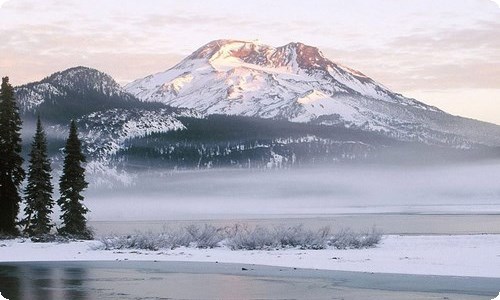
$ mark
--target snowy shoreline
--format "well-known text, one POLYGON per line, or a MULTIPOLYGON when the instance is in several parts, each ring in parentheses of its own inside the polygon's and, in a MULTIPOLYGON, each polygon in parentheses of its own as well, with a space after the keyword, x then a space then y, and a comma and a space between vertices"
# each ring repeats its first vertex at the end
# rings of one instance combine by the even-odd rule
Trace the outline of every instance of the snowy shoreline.
POLYGON ((376 248, 340 250, 336 249, 312 250, 291 249, 273 250, 232 250, 226 247, 221 247, 210 249, 201 249, 181 247, 171 250, 148 251, 131 249, 123 250, 97 250, 103 244, 99 241, 76 241, 68 243, 34 243, 29 240, 0 240, 0 262, 59 261, 112 261, 116 260, 145 261, 211 262, 250 264, 311 269, 404 274, 458 276, 500 278, 500 235, 487 234, 489 235, 409 236, 389 235, 384 237, 376 248))

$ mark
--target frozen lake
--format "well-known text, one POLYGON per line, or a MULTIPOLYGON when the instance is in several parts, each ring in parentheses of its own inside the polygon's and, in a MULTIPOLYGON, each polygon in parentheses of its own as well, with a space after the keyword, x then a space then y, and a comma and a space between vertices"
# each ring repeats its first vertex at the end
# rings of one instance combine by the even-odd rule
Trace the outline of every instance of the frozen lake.
POLYGON ((326 271, 233 264, 161 262, 56 262, 6 263, 0 264, 0 290, 4 296, 11 300, 22 299, 382 299, 423 299, 491 299, 498 294, 500 279, 434 276, 376 274, 352 272, 326 271))

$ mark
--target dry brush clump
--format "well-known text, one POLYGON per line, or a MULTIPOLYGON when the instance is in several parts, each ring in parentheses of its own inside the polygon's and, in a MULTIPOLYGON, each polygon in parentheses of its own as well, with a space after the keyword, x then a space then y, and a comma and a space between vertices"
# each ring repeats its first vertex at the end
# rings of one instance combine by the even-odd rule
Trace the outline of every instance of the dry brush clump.
POLYGON ((260 226, 252 228, 245 226, 241 226, 228 237, 225 244, 230 248, 234 250, 240 249, 253 250, 290 248, 313 249, 324 249, 328 247, 328 241, 330 234, 330 227, 325 227, 315 231, 307 230, 301 225, 288 227, 284 226, 277 226, 269 228, 260 226))
POLYGON ((101 248, 106 250, 127 249, 140 249, 149 250, 174 249, 179 247, 212 248, 225 246, 233 250, 266 250, 292 248, 317 250, 330 248, 343 249, 353 248, 357 249, 373 247, 380 242, 382 234, 376 230, 357 233, 349 229, 342 229, 334 234, 329 226, 315 230, 305 229, 303 225, 291 226, 276 226, 270 227, 258 226, 252 227, 240 224, 236 224, 232 226, 218 227, 207 225, 191 225, 175 229, 165 227, 161 233, 145 232, 137 232, 131 235, 103 237, 101 248))
POLYGON ((329 242, 332 247, 339 249, 347 249, 352 248, 356 249, 369 248, 374 246, 378 244, 382 238, 382 234, 374 228, 371 229, 371 231, 359 232, 355 232, 348 228, 344 228, 339 231, 332 236, 329 242))

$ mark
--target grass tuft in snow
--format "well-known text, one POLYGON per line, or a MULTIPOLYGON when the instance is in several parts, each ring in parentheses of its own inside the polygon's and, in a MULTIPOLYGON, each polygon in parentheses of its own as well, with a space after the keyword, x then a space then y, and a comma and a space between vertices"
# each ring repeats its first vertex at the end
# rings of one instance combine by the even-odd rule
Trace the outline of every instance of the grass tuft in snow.
POLYGON ((137 232, 133 235, 104 237, 101 240, 102 244, 101 249, 109 250, 124 249, 140 249, 149 250, 174 249, 179 247, 212 248, 226 246, 233 250, 265 250, 291 248, 310 249, 314 250, 331 248, 342 249, 357 249, 373 247, 379 243, 382 237, 381 233, 374 229, 365 232, 357 233, 349 229, 343 229, 334 234, 328 226, 315 231, 306 229, 301 225, 288 227, 284 226, 267 227, 259 226, 251 228, 245 225, 237 224, 228 227, 217 227, 210 225, 199 226, 191 225, 177 229, 165 228, 161 233, 143 232, 137 232))

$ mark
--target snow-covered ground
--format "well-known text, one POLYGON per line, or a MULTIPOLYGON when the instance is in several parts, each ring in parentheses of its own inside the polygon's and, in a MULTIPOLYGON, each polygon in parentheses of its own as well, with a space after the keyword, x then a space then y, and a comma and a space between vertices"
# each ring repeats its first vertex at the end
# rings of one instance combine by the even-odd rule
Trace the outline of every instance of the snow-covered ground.
POLYGON ((404 236, 390 235, 384 237, 377 248, 354 250, 338 250, 334 249, 322 250, 308 250, 292 249, 268 251, 263 250, 255 251, 242 250, 234 251, 224 247, 211 249, 180 248, 173 250, 150 251, 138 250, 122 250, 118 251, 94 250, 102 244, 98 241, 86 241, 66 243, 34 243, 30 241, 14 240, 0 241, 0 262, 27 261, 85 261, 112 260, 165 261, 190 261, 253 264, 314 269, 336 270, 383 273, 489 277, 500 278, 500 235, 463 235, 441 236, 404 236))

